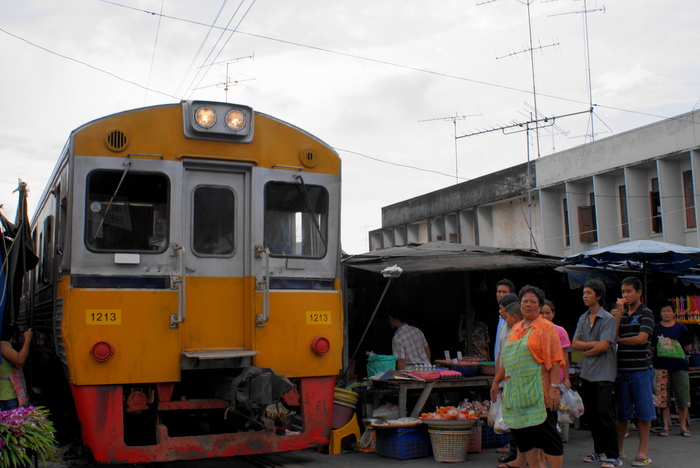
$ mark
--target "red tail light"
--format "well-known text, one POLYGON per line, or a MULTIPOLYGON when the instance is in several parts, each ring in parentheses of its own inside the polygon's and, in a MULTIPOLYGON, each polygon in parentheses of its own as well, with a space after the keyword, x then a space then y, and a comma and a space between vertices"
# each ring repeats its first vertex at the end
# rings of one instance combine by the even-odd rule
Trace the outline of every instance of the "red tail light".
POLYGON ((91 356, 98 362, 104 362, 110 359, 114 353, 114 349, 108 342, 102 342, 95 343, 90 351, 91 356))
POLYGON ((317 337, 312 340, 311 347, 312 351, 316 354, 320 356, 324 355, 328 353, 330 349, 330 344, 329 340, 323 337, 317 337))

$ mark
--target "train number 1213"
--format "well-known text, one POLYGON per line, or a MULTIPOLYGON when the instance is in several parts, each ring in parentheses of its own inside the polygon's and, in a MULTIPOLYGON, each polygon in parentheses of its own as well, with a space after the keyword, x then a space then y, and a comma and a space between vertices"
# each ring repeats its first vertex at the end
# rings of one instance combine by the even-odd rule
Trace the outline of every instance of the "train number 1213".
POLYGON ((331 311, 306 311, 306 321, 307 325, 331 325, 331 311))
POLYGON ((121 325, 121 309, 86 309, 86 325, 121 325))

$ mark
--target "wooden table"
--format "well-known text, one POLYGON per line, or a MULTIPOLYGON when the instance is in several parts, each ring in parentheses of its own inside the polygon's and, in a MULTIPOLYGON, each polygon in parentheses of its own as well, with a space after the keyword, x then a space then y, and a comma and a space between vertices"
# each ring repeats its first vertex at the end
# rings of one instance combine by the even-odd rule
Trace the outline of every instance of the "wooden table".
POLYGON ((435 389, 459 389, 490 388, 493 381, 493 376, 477 376, 455 379, 446 379, 426 381, 410 380, 386 380, 372 381, 375 388, 383 390, 381 393, 398 393, 399 418, 408 416, 407 411, 407 399, 409 391, 421 391, 419 398, 411 412, 409 417, 418 417, 421 413, 431 393, 435 389))

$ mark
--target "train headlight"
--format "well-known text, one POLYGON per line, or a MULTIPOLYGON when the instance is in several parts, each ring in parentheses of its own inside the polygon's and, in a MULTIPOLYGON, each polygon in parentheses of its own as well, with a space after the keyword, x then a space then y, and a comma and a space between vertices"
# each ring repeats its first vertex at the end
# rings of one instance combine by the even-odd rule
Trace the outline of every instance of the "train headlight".
POLYGON ((241 112, 237 110, 233 110, 226 114, 226 127, 235 132, 240 131, 245 126, 246 122, 245 116, 241 112))
POLYGON ((329 340, 324 337, 317 337, 312 340, 311 347, 312 351, 317 355, 321 356, 327 354, 330 350, 330 344, 329 340))
POLYGON ((114 353, 114 348, 107 342, 102 341, 94 344, 90 351, 91 356, 98 362, 105 362, 111 358, 114 353))
POLYGON ((206 107, 200 107, 195 113, 195 121, 201 128, 208 129, 214 126, 216 122, 216 114, 212 108, 206 107))
POLYGON ((252 108, 245 106, 234 104, 206 101, 186 101, 182 103, 184 124, 184 133, 187 138, 215 140, 226 140, 247 143, 251 142, 253 138, 254 116, 252 108))

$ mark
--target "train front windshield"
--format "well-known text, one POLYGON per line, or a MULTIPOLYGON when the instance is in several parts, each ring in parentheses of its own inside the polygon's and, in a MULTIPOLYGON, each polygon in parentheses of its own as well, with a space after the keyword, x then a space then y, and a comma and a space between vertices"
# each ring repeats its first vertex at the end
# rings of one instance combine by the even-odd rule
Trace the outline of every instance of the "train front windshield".
POLYGON ((315 258, 322 258, 326 255, 327 247, 328 215, 328 194, 325 188, 317 186, 306 186, 302 184, 276 183, 268 183, 265 190, 265 243, 272 256, 281 256, 315 258))
POLYGON ((163 174, 137 173, 113 170, 96 170, 89 174, 87 186, 86 209, 86 224, 85 241, 88 248, 93 251, 118 252, 163 252, 168 245, 168 211, 169 185, 167 177, 163 174))

